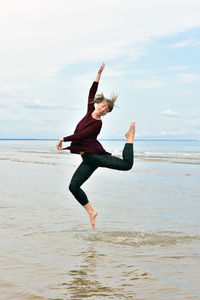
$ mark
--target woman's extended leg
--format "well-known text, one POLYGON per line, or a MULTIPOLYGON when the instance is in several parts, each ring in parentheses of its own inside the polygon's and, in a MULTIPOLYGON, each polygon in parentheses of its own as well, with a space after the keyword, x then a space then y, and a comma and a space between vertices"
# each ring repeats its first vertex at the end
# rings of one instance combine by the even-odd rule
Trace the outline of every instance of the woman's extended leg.
POLYGON ((133 141, 135 132, 135 123, 131 123, 129 130, 126 134, 127 139, 122 154, 123 159, 107 154, 89 154, 84 158, 87 163, 91 162, 98 167, 104 167, 112 169, 121 170, 129 170, 132 168, 134 161, 133 141))
POLYGON ((80 187, 92 174, 97 168, 98 167, 87 164, 84 162, 82 162, 77 169, 74 174, 71 180, 69 187, 69 189, 74 196, 83 207, 85 208, 89 215, 91 223, 93 228, 95 227, 95 219, 98 213, 91 205, 89 202, 87 197, 85 193, 80 187))

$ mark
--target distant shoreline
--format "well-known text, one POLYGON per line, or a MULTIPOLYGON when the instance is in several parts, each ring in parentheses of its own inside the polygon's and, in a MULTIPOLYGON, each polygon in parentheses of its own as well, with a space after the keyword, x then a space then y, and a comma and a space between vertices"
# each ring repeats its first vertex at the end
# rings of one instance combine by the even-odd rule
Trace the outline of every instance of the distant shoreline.
MULTIPOLYGON (((56 141, 59 139, 47 139, 43 138, 39 139, 23 138, 0 138, 0 141, 56 141)), ((200 141, 197 139, 135 139, 135 141, 164 141, 162 142, 169 141, 173 141, 177 142, 186 141, 200 141)), ((101 141, 123 141, 127 140, 123 138, 122 139, 118 138, 120 139, 115 138, 111 139, 107 138, 103 139, 104 138, 98 140, 101 141)))

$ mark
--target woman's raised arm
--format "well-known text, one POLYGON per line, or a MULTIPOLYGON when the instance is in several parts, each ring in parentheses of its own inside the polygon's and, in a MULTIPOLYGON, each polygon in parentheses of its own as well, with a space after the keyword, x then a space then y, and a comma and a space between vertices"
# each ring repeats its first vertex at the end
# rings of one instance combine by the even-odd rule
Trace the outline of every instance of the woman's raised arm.
POLYGON ((100 81, 101 74, 105 66, 105 65, 103 62, 99 69, 95 80, 92 85, 89 91, 88 100, 88 108, 87 112, 94 110, 94 103, 91 102, 91 100, 93 100, 97 91, 98 87, 99 79, 100 81))
POLYGON ((89 91, 88 101, 89 100, 94 98, 98 87, 98 83, 100 79, 101 75, 102 72, 105 66, 105 65, 103 62, 99 69, 95 80, 92 85, 89 91))
POLYGON ((99 82, 101 75, 102 72, 105 66, 105 65, 103 62, 99 69, 97 75, 96 79, 94 80, 97 82, 99 82))

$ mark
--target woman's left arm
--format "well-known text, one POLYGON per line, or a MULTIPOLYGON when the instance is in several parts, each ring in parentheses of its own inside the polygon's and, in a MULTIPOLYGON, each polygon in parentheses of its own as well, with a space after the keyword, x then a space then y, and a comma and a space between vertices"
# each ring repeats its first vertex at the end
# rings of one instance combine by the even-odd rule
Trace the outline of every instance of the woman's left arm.
POLYGON ((105 65, 103 62, 99 69, 97 75, 96 79, 94 80, 97 82, 99 82, 101 75, 102 72, 105 66, 105 65))
POLYGON ((88 105, 87 114, 89 111, 93 111, 95 109, 94 107, 94 103, 90 101, 93 100, 97 91, 98 85, 101 75, 102 72, 105 66, 105 65, 103 62, 99 69, 95 80, 92 84, 92 85, 89 91, 88 101, 88 105))
POLYGON ((101 74, 105 66, 105 65, 103 62, 99 69, 95 80, 92 85, 89 92, 88 100, 93 99, 95 96, 98 86, 99 81, 101 76, 101 74))

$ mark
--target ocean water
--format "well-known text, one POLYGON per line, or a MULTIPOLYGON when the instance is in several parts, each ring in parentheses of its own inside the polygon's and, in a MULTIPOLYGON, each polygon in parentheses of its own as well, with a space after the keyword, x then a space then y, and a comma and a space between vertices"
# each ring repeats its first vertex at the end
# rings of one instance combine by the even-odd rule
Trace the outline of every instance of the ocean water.
MULTIPOLYGON (((56 152, 56 141, 0 141, 0 244, 0 299, 16 300, 53 299, 155 299, 200 299, 200 187, 199 183, 200 173, 200 141, 134 141, 135 161, 132 170, 126 172, 99 168, 83 186, 92 204, 99 212, 96 221, 96 229, 92 231, 87 214, 69 192, 68 185, 75 170, 81 161, 81 156, 64 151, 56 152)), ((104 148, 117 156, 121 156, 124 141, 102 141, 104 148)))

